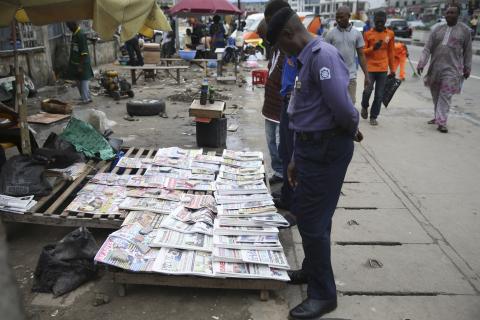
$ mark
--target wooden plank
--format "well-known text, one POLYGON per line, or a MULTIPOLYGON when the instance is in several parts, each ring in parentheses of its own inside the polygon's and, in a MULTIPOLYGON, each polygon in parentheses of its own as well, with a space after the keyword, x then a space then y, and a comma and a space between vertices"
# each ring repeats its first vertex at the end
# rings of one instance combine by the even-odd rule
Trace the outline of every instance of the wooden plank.
POLYGON ((49 195, 45 196, 38 200, 38 202, 28 211, 32 213, 39 211, 46 203, 47 202, 53 198, 69 181, 62 179, 62 181, 61 182, 56 184, 56 185, 52 190, 49 195))
POLYGON ((91 160, 87 162, 87 164, 88 168, 74 181, 70 184, 70 185, 54 203, 45 211, 45 214, 53 214, 58 208, 71 194, 82 182, 88 175, 93 169, 93 161, 91 160))
POLYGON ((45 215, 41 213, 25 214, 20 214, 4 212, 0 212, 0 219, 5 222, 26 223, 30 224, 43 225, 55 226, 70 227, 74 227, 83 226, 91 228, 95 228, 118 229, 121 225, 122 221, 118 220, 108 221, 110 220, 96 220, 88 218, 67 217, 63 218, 58 215, 45 215))
MULTIPOLYGON (((139 148, 137 152, 133 158, 137 159, 141 157, 142 156, 145 149, 146 148, 139 148)), ((129 175, 131 173, 132 169, 128 169, 128 168, 124 171, 123 175, 129 175)))
POLYGON ((50 124, 66 119, 70 117, 70 115, 60 114, 54 114, 43 112, 37 114, 29 116, 27 118, 28 123, 45 124, 50 124))
POLYGON ((201 105, 199 99, 195 99, 192 103, 189 109, 189 115, 194 117, 205 118, 222 118, 226 105, 225 101, 216 101, 212 104, 208 103, 205 105, 201 105))
POLYGON ((191 67, 182 65, 178 66, 167 66, 149 65, 145 65, 143 66, 122 66, 121 69, 130 70, 177 70, 181 69, 183 70, 188 69, 191 67))
POLYGON ((113 271, 112 275, 114 283, 121 284, 159 285, 165 286, 184 287, 209 288, 228 289, 266 290, 279 290, 286 287, 286 283, 281 281, 262 279, 211 278, 194 276, 176 276, 164 275, 157 273, 135 273, 120 271, 113 271))

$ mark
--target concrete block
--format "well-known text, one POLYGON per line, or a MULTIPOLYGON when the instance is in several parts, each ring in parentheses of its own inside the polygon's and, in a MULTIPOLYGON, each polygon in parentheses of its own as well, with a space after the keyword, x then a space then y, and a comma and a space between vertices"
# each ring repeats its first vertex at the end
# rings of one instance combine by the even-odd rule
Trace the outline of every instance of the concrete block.
POLYGON ((479 318, 480 310, 480 296, 429 296, 425 297, 419 296, 347 296, 339 297, 338 302, 338 308, 333 312, 323 317, 334 319, 340 318, 356 320, 402 320, 406 319, 417 320, 473 320, 479 318))
POLYGON ((404 244, 409 243, 432 243, 432 238, 425 232, 421 226, 406 209, 390 209, 368 210, 353 210, 337 209, 333 219, 332 241, 337 242, 396 242, 404 244))
POLYGON ((377 293, 433 293, 456 294, 474 294, 473 288, 465 279, 448 257, 443 253, 437 245, 410 244, 398 246, 340 246, 336 245, 332 247, 333 269, 335 273, 337 282, 342 284, 336 288, 342 292, 377 293), (383 266, 379 268, 371 268, 368 262, 369 259, 377 259, 383 266))
POLYGON ((340 197, 337 207, 369 208, 404 208, 403 204, 397 196, 390 189, 386 183, 347 183, 342 186, 342 194, 340 197))

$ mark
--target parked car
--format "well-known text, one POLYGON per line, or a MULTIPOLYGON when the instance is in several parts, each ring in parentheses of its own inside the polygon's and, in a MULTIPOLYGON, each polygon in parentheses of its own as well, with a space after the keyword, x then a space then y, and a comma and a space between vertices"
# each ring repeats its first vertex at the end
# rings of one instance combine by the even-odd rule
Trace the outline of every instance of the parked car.
POLYGON ((404 19, 387 19, 385 26, 393 31, 396 37, 400 37, 409 38, 412 36, 412 30, 408 25, 407 21, 404 19))
POLYGON ((353 28, 354 28, 360 32, 361 33, 363 33, 363 29, 365 25, 365 22, 364 22, 360 20, 350 20, 351 25, 352 23, 353 28))
POLYGON ((413 29, 420 27, 425 27, 425 23, 424 25, 423 21, 419 20, 412 20, 407 22, 409 27, 413 29))

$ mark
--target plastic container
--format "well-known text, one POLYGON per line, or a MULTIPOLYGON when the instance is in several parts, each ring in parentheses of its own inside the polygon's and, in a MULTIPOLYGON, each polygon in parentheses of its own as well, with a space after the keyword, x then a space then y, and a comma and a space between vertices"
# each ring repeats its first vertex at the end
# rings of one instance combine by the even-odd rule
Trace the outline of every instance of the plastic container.
POLYGON ((202 83, 201 88, 200 101, 200 105, 206 105, 207 103, 209 91, 209 88, 208 79, 205 78, 202 83))
POLYGON ((196 50, 179 50, 179 54, 180 58, 181 58, 187 61, 190 61, 194 59, 196 55, 196 50))
POLYGON ((212 119, 210 123, 196 122, 196 138, 198 147, 222 148, 226 148, 227 126, 227 118, 220 118, 216 119, 212 119))

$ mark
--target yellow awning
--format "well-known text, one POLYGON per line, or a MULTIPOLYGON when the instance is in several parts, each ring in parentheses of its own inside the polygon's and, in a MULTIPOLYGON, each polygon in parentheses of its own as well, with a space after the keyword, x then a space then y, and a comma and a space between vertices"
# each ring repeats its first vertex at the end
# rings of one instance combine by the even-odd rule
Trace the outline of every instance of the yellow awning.
POLYGON ((93 29, 104 39, 110 39, 121 24, 121 36, 122 40, 127 40, 131 38, 143 28, 147 28, 167 31, 171 31, 170 24, 162 11, 158 6, 155 0, 0 0, 0 26, 9 26, 14 17, 20 22, 30 22, 35 25, 43 25, 51 23, 60 22, 93 19, 93 29))

